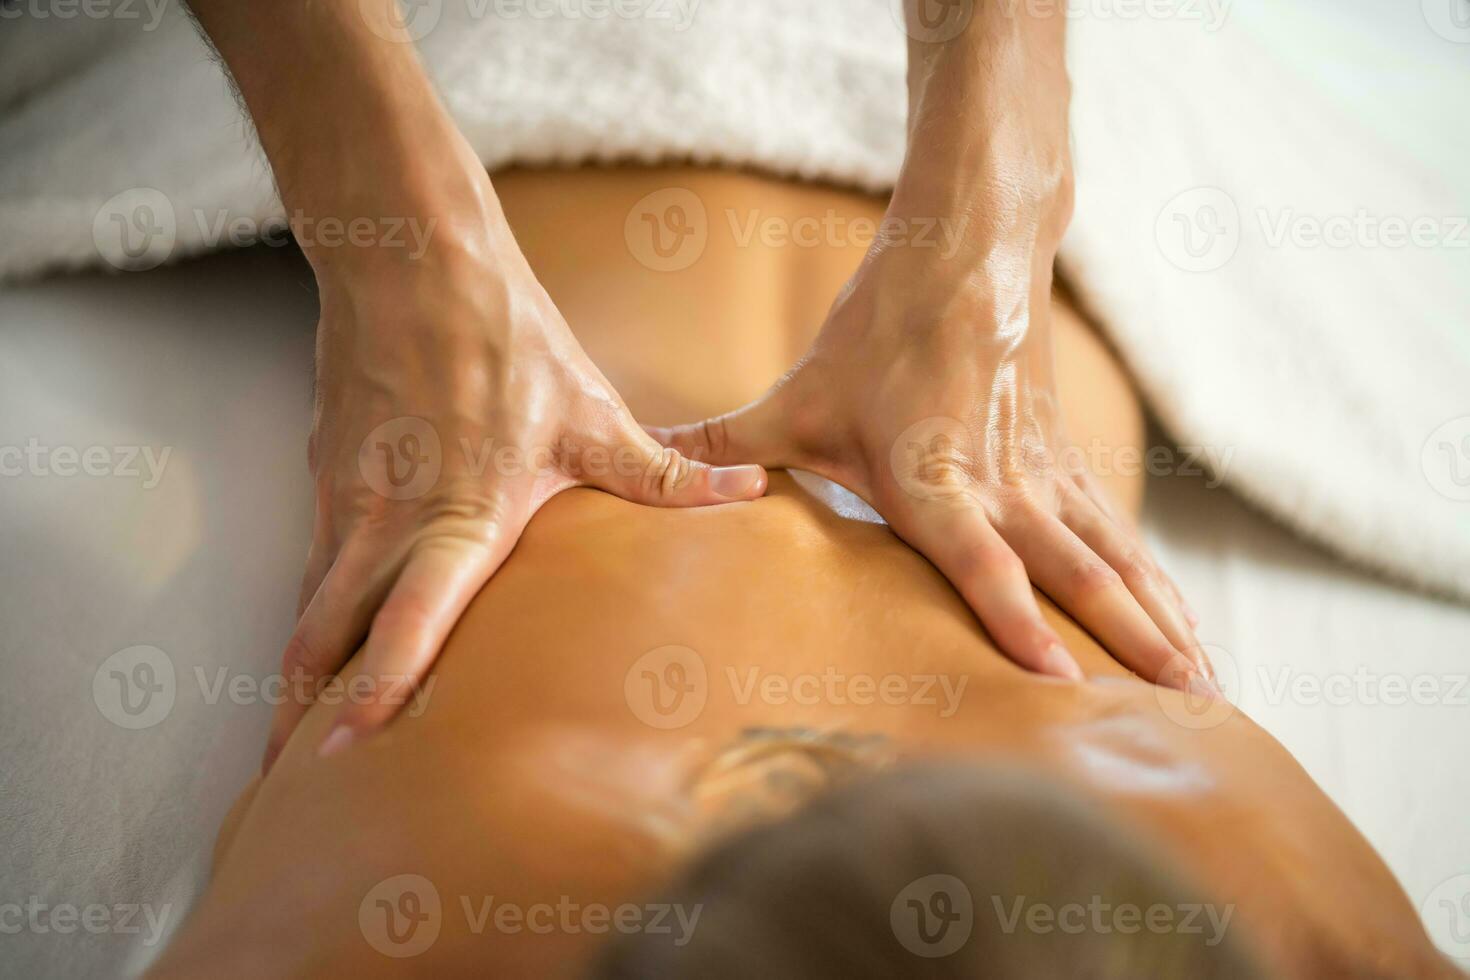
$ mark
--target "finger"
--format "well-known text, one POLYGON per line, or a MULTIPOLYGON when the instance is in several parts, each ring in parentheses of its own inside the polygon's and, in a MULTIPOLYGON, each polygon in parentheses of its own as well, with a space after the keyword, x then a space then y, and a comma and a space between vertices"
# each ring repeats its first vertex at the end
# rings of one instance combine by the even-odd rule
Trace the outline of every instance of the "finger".
POLYGON ((1143 540, 1136 526, 1119 512, 1108 494, 1091 472, 1081 469, 1073 475, 1087 497, 1107 517, 1124 530, 1131 533, 1146 557, 1172 594, 1192 629, 1197 629, 1200 621, 1196 612, 1184 596, 1173 577, 1163 570, 1151 550, 1143 540))
MULTIPOLYGON (((333 565, 340 550, 341 542, 335 539, 333 534, 332 509, 332 493, 330 484, 317 480, 314 487, 315 508, 312 537, 299 594, 296 616, 299 621, 333 565)), ((314 462, 316 438, 315 431, 308 440, 309 469, 315 472, 314 462)))
POLYGON ((782 385, 773 389, 760 399, 732 412, 695 423, 668 428, 645 427, 648 434, 661 445, 678 450, 686 458, 716 466, 755 463, 774 468, 799 466, 804 457, 792 436, 793 402, 790 385, 782 385))
POLYGON ((387 591, 397 561, 384 561, 376 546, 361 538, 350 540, 325 575, 300 618, 282 657, 283 699, 274 712, 261 772, 268 772, 313 701, 318 680, 336 672, 351 656, 368 633, 373 611, 387 591))
POLYGON ((1016 514, 999 530, 1020 557, 1035 583, 1086 628, 1118 661, 1151 682, 1175 679, 1178 672, 1165 673, 1171 659, 1180 654, 1139 604, 1113 568, 1094 553, 1061 521, 1048 514, 1027 510, 1016 514))
POLYGON ((1197 630, 1200 621, 1198 615, 1184 596, 1173 577, 1163 570, 1149 547, 1139 538, 1135 538, 1143 556, 1151 565, 1155 576, 1160 580, 1170 593, 1192 631, 1197 630))
POLYGON ((1177 584, 1176 580, 1159 566, 1151 551, 1145 546, 1146 554, 1153 563, 1159 574, 1172 592, 1192 630, 1197 630, 1200 623, 1198 614, 1184 596, 1177 584))
POLYGON ((315 541, 309 550, 298 599, 296 615, 298 622, 302 618, 312 599, 320 588, 336 557, 319 543, 315 541))
POLYGON ((1077 680, 1083 679, 1082 670, 1043 617, 1023 563, 987 520, 979 507, 958 506, 952 501, 923 501, 904 507, 888 521, 896 533, 924 556, 955 586, 1002 652, 1020 666, 1037 672, 1077 680))
POLYGON ((318 751, 323 757, 336 754, 387 722, 408 703, 421 703, 425 690, 424 682, 447 637, 474 596, 504 562, 520 533, 501 533, 485 541, 454 536, 419 541, 375 616, 362 654, 361 669, 345 682, 344 704, 318 751))
POLYGON ((1165 582, 1152 561, 1132 533, 1116 524, 1078 488, 1065 485, 1062 490, 1060 518, 1086 546, 1116 571, 1129 591, 1176 649, 1190 653, 1197 651, 1199 644, 1174 593, 1165 582))
POLYGON ((676 507, 703 506, 757 498, 765 494, 769 476, 761 466, 752 464, 713 466, 692 460, 676 449, 663 446, 630 421, 621 436, 621 445, 603 461, 584 460, 577 475, 582 482, 638 503, 655 506, 676 507))

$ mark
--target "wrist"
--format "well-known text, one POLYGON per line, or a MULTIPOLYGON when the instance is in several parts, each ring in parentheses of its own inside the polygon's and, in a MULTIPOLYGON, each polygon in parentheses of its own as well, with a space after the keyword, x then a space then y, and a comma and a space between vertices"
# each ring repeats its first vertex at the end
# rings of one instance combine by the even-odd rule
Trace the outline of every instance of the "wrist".
POLYGON ((1004 245, 983 256, 935 257, 910 248, 893 248, 869 257, 829 321, 827 330, 848 335, 864 348, 891 350, 893 346, 957 351, 989 338, 1014 354, 1035 350, 1048 331, 1053 260, 1016 246, 1004 245))
POLYGON ((419 262, 371 268, 360 266, 334 271, 328 279, 319 278, 321 314, 317 332, 318 370, 370 381, 370 387, 394 387, 393 378, 431 385, 444 394, 485 383, 486 371, 509 362, 509 355, 523 338, 526 279, 514 271, 515 261, 486 260, 482 251, 456 246, 437 248, 419 262))
POLYGON ((941 247, 928 250, 941 271, 956 266, 972 270, 999 264, 1013 266, 1023 258, 1034 267, 1050 268, 1072 217, 1074 202, 1073 178, 1069 162, 1057 171, 1021 176, 1013 171, 999 170, 982 162, 959 173, 947 170, 937 174, 920 167, 906 166, 886 210, 885 223, 900 229, 937 229, 931 235, 941 247))
POLYGON ((473 266, 482 273, 514 253, 515 246, 496 195, 485 172, 475 163, 472 170, 428 163, 441 157, 426 155, 418 162, 392 172, 392 179, 344 180, 343 185, 320 195, 303 195, 298 206, 288 212, 293 232, 324 291, 344 283, 356 288, 434 273, 451 275, 473 266))
POLYGON ((1055 248, 1071 220, 1076 192, 1064 111, 1023 105, 997 106, 988 114, 966 121, 947 114, 939 121, 921 117, 912 128, 907 154, 894 187, 889 212, 907 217, 967 222, 969 235, 979 236, 977 244, 986 249, 1013 240, 1020 244, 1055 248))
POLYGON ((1065 17, 1012 4, 977 4, 965 30, 940 42, 925 41, 921 23, 910 11, 909 80, 910 107, 907 154, 895 189, 892 210, 911 216, 955 220, 965 215, 984 252, 1008 242, 1054 250, 1070 221, 1074 196, 1068 129, 1070 86, 1065 67, 1065 17))

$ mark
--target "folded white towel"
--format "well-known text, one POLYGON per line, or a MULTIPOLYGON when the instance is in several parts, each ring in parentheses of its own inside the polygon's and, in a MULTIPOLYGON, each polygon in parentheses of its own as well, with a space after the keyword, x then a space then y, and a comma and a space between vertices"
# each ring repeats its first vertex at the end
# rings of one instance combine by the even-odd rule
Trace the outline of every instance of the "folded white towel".
POLYGON ((1470 25, 1432 16, 1440 0, 1411 4, 1314 1, 1232 8, 1218 31, 1184 17, 1128 22, 1079 17, 1071 34, 1078 211, 1062 264, 1112 337, 1170 433, 1215 459, 1227 484, 1275 516, 1352 560, 1431 589, 1470 598, 1470 132, 1458 122, 1470 118, 1470 25))

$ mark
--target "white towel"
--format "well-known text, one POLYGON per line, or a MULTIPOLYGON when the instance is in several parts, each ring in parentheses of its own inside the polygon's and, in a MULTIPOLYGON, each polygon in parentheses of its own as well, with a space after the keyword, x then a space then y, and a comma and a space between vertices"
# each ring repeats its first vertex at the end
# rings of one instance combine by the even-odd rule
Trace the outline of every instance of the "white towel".
POLYGON ((1464 6, 1464 27, 1432 15, 1464 0, 1424 0, 1423 4, 1313 1, 1308 3, 1235 6, 1217 31, 1185 18, 1132 21, 1078 18, 1071 35, 1078 211, 1062 257, 1065 268, 1116 343, 1155 410, 1174 437, 1217 460, 1226 483, 1267 511, 1349 559, 1430 589, 1470 598, 1470 128, 1470 6, 1464 6))

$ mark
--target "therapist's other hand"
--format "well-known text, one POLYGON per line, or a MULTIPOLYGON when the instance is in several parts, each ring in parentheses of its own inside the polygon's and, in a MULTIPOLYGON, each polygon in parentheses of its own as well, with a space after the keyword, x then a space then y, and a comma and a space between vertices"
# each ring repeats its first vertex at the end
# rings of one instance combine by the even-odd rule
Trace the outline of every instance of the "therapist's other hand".
POLYGON ((1042 616, 1032 582, 1094 635, 1121 663, 1147 679, 1204 693, 1212 684, 1180 598, 1128 523, 1119 517, 1065 441, 1054 388, 1049 330, 1051 255, 993 250, 982 263, 956 265, 921 249, 875 247, 833 308, 809 354, 761 399, 726 416, 671 430, 650 430, 662 443, 716 462, 740 459, 815 472, 865 498, 901 538, 929 558, 960 592, 1001 650, 1021 667, 1078 680, 1081 670, 1042 616))
MULTIPOLYGON (((318 263, 322 311, 318 334, 318 390, 309 457, 316 493, 315 529, 302 588, 299 621, 282 661, 288 690, 319 689, 361 647, 360 678, 335 690, 343 708, 318 751, 330 755, 385 722, 417 693, 451 629, 473 596, 505 561, 532 515, 551 497, 570 486, 590 485, 639 503, 660 506, 697 506, 759 497, 768 485, 764 469, 743 464, 717 470, 659 445, 633 420, 622 400, 587 357, 517 248, 497 211, 475 227, 444 230, 416 261, 367 252, 325 269, 318 263)), ((311 695, 286 697, 274 717, 264 764, 268 770, 306 710, 311 695)))

